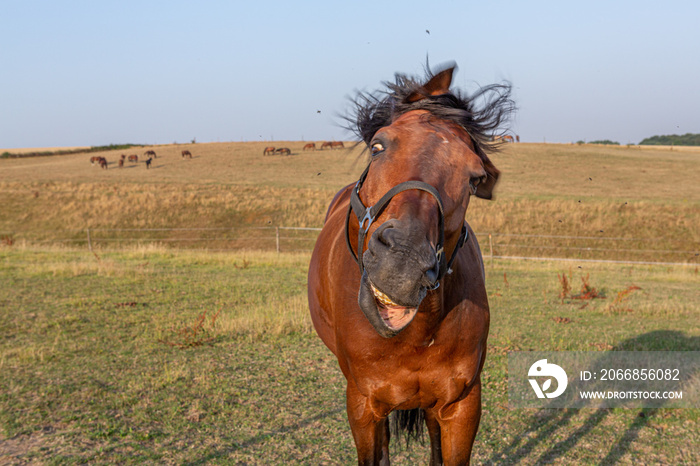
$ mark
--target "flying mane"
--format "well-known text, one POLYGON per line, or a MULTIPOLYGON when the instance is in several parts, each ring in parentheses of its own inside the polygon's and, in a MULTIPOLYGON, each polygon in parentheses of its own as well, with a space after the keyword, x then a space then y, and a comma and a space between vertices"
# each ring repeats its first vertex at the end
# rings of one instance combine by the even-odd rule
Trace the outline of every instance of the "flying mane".
POLYGON ((491 138, 508 120, 516 105, 511 98, 511 83, 493 84, 481 88, 471 96, 459 90, 436 96, 427 95, 420 100, 412 101, 411 96, 422 93, 423 85, 435 75, 426 69, 425 82, 403 74, 395 74, 395 83, 385 82, 385 89, 371 93, 359 92, 352 102, 355 106, 353 114, 345 119, 350 123, 349 127, 365 144, 369 146, 375 133, 381 128, 389 125, 399 116, 413 110, 426 110, 435 117, 457 123, 464 128, 473 140, 476 152, 480 157, 485 157, 487 152, 496 151, 496 145, 491 138), (477 101, 483 101, 482 106, 477 106, 477 101))

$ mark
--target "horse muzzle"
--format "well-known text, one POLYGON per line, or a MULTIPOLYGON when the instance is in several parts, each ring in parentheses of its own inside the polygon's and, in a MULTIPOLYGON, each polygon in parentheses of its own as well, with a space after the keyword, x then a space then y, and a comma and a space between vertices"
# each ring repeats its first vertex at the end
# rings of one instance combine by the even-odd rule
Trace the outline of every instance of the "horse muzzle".
POLYGON ((439 272, 439 265, 434 249, 427 240, 418 240, 420 228, 411 228, 396 220, 389 220, 380 226, 371 237, 363 258, 365 265, 358 300, 360 307, 376 330, 383 336, 391 338, 407 327, 411 323, 428 291, 437 287, 439 272))

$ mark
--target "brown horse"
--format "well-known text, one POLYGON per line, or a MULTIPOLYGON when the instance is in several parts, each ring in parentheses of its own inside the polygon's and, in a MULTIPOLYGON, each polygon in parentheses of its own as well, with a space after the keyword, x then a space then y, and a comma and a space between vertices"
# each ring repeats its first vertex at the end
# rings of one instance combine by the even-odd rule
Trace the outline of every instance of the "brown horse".
POLYGON ((420 437, 423 421, 427 424, 431 446, 431 464, 468 464, 481 415, 481 372, 486 355, 489 314, 482 257, 474 233, 464 219, 471 196, 490 199, 499 174, 487 156, 491 131, 499 127, 512 109, 509 85, 490 85, 471 97, 450 93, 454 65, 432 76, 424 84, 401 74, 385 94, 361 95, 356 101, 356 131, 368 147, 372 158, 358 182, 343 188, 331 202, 311 259, 308 277, 308 299, 313 324, 322 341, 334 354, 347 381, 347 413, 358 455, 358 464, 389 464, 389 441, 392 431, 420 437), (389 428, 388 414, 396 409, 394 429, 389 428), (486 102, 478 109, 475 102, 486 102))
POLYGON ((190 151, 188 150, 184 150, 181 152, 182 158, 192 158, 192 155, 190 151))
POLYGON ((306 143, 308 144, 304 145, 303 150, 304 151, 310 150, 314 151, 316 150, 316 146, 315 143, 306 143))
POLYGON ((329 141, 326 141, 322 143, 320 149, 322 150, 328 148, 328 149, 332 149, 332 145, 333 143, 329 141))
POLYGON ((263 155, 269 155, 267 154, 274 155, 276 148, 271 146, 267 147, 266 147, 263 152, 263 155))
POLYGON ((276 153, 280 154, 281 155, 291 155, 291 150, 288 148, 278 148, 277 150, 276 148, 276 153))
POLYGON ((131 162, 138 162, 138 156, 136 155, 129 155, 128 157, 128 161, 131 162))
POLYGON ((504 137, 503 135, 503 141, 509 143, 513 143, 514 141, 514 140, 513 136, 509 135, 505 135, 504 137))
POLYGON ((102 157, 100 157, 99 163, 101 168, 106 169, 108 169, 108 163, 106 159, 102 157))
POLYGON ((331 149, 340 149, 344 148, 344 146, 343 142, 339 141, 335 141, 331 142, 331 149))
POLYGON ((149 156, 153 158, 155 158, 157 157, 156 152, 152 150, 149 150, 144 153, 144 156, 149 156))

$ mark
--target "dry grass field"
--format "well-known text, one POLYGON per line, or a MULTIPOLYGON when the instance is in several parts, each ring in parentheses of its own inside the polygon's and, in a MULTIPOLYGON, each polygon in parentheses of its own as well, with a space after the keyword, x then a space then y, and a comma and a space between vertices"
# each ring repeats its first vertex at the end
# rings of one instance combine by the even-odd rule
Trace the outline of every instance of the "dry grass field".
MULTIPOLYGON (((271 143, 215 143, 146 147, 122 152, 142 156, 138 163, 126 162, 123 168, 116 166, 121 151, 0 160, 0 189, 6 204, 0 215, 0 235, 10 236, 16 241, 42 241, 61 240, 85 243, 85 229, 93 228, 93 240, 104 245, 122 238, 129 241, 156 240, 184 247, 226 249, 274 247, 273 233, 266 232, 265 242, 249 233, 213 239, 218 234, 189 231, 129 232, 95 232, 99 229, 129 229, 287 227, 321 227, 328 203, 337 190, 357 179, 367 160, 360 147, 344 150, 303 152, 304 142, 287 141, 271 143), (291 148, 292 156, 262 156, 267 145, 291 148), (110 162, 107 171, 89 163, 92 155, 102 155, 110 162), (152 148, 159 155, 147 170, 142 154, 152 148), (193 159, 182 159, 181 150, 191 150, 193 159)), ((700 247, 700 168, 700 148, 671 149, 581 145, 535 144, 510 144, 491 158, 502 172, 495 201, 474 200, 466 217, 484 243, 491 232, 495 255, 530 255, 698 263, 696 253, 700 247), (583 237, 579 239, 552 238, 560 236, 583 237)), ((286 249, 308 249, 314 236, 312 232, 304 241, 291 239, 286 249)))
POLYGON ((75 146, 73 147, 55 147, 33 148, 2 149, 0 149, 0 154, 7 153, 5 152, 20 155, 31 153, 49 153, 63 151, 72 151, 82 149, 89 149, 89 147, 83 146, 75 146))

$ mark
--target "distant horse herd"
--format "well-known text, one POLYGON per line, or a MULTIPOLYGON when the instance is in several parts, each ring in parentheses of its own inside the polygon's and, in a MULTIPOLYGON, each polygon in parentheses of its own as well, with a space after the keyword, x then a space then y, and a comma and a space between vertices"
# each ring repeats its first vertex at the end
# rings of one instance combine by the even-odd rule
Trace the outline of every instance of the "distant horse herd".
MULTIPOLYGON (((323 141, 318 148, 315 142, 306 143, 303 147, 301 151, 307 151, 344 149, 346 145, 341 141, 323 141)), ((291 149, 284 147, 279 148, 272 146, 264 147, 263 155, 292 155, 291 149)), ((495 135, 491 137, 491 142, 502 142, 509 143, 520 142, 519 135, 495 135)), ((124 167, 125 162, 134 163, 139 163, 139 156, 136 154, 126 155, 122 153, 117 162, 119 168, 124 167)), ((97 156, 90 157, 91 164, 99 166, 104 169, 108 169, 109 164, 105 157, 97 156)), ((151 167, 152 159, 157 158, 157 153, 153 150, 148 150, 143 153, 145 165, 148 170, 151 167)), ((192 153, 188 150, 181 150, 181 157, 184 159, 192 159, 192 153)))
MULTIPOLYGON (((316 143, 311 142, 304 145, 302 151, 308 151, 342 149, 346 147, 342 141, 325 141, 317 148, 316 143)), ((264 148, 263 155, 292 155, 292 150, 287 147, 277 147, 269 146, 264 148)), ((135 154, 126 155, 122 153, 117 161, 118 168, 123 168, 126 163, 136 164, 139 163, 139 155, 135 154)), ((154 150, 146 150, 141 158, 148 170, 151 166, 152 160, 158 156, 154 150)), ((105 157, 99 156, 94 156, 90 158, 90 164, 99 166, 104 169, 109 169, 109 163, 105 157)), ((194 155, 188 150, 182 150, 181 155, 182 159, 192 159, 194 155)))
MULTIPOLYGON (((269 146, 264 148, 263 155, 292 155, 291 150, 285 147, 283 148, 277 148, 273 146, 269 146)), ((345 147, 343 142, 339 141, 324 141, 320 146, 319 150, 332 149, 342 149, 345 147)), ((303 146, 303 151, 313 151, 317 150, 316 143, 308 143, 303 146)))
MULTIPOLYGON (((123 168, 126 162, 134 163, 138 163, 140 157, 136 154, 132 154, 127 156, 126 154, 121 154, 117 162, 119 168, 123 168)), ((105 157, 98 156, 94 156, 89 159, 92 165, 98 164, 102 169, 108 169, 108 163, 105 157)), ((156 152, 153 150, 149 150, 143 153, 145 159, 144 161, 147 169, 151 169, 150 168, 153 158, 157 158, 156 152)), ((182 151, 185 152, 190 152, 188 151, 182 151)), ((191 153, 190 156, 191 159, 191 153)))

